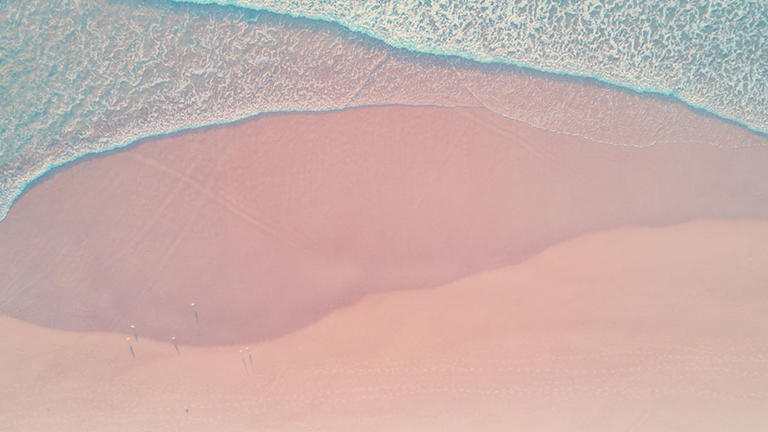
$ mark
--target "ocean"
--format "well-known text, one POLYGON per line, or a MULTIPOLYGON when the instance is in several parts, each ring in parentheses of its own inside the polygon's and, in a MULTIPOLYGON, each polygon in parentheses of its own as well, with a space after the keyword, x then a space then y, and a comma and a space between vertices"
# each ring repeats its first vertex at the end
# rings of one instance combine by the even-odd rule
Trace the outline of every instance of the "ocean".
MULTIPOLYGON (((631 129, 616 137, 616 128, 601 127, 588 109, 575 114, 570 100, 593 98, 597 110, 605 105, 598 95, 607 94, 636 111, 632 119, 645 118, 648 131, 663 123, 665 111, 657 102, 687 105, 709 123, 721 122, 736 146, 763 142, 768 125, 768 1, 545 1, 473 2, 401 1, 377 2, 343 1, 267 1, 175 2, 168 0, 10 0, 0 4, 0 218, 28 185, 53 168, 87 155, 119 148, 144 138, 207 125, 225 123, 267 112, 336 110, 354 106, 384 104, 456 106, 482 106, 535 126, 617 145, 646 146, 670 137, 661 132, 650 138, 631 129), (548 80, 564 95, 557 105, 536 106, 526 94, 527 80, 548 80)), ((668 135, 695 141, 697 127, 692 122, 668 135)), ((624 121, 618 116, 598 119, 601 124, 613 125, 624 121)))

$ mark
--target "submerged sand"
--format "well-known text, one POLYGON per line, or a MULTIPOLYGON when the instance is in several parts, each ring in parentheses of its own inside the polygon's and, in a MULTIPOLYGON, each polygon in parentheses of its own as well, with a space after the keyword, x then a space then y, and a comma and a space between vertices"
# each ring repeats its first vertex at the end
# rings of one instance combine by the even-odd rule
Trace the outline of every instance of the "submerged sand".
POLYGON ((615 146, 537 129, 482 109, 388 106, 315 114, 269 115, 231 125, 163 137, 100 157, 90 158, 53 174, 20 197, 0 227, 0 313, 39 325, 70 330, 125 331, 132 322, 146 335, 165 341, 175 334, 181 343, 201 345, 264 340, 292 332, 369 293, 398 289, 433 287, 479 272, 516 263, 551 245, 591 231, 642 225, 661 225, 706 218, 768 218, 768 147, 724 148, 700 142, 666 142, 643 148, 615 146), (192 301, 197 304, 200 322, 193 319, 192 301))
POLYGON ((751 221, 703 221, 662 228, 627 228, 584 236, 553 247, 519 265, 500 268, 433 289, 378 293, 333 313, 305 329, 271 342, 250 343, 253 365, 239 351, 243 346, 181 347, 178 355, 169 342, 143 339, 133 343, 137 358, 130 358, 127 334, 67 332, 39 327, 8 318, 0 318, 0 424, 8 430, 47 431, 225 430, 229 431, 400 430, 436 431, 497 430, 759 431, 768 429, 768 296, 768 222, 751 221))

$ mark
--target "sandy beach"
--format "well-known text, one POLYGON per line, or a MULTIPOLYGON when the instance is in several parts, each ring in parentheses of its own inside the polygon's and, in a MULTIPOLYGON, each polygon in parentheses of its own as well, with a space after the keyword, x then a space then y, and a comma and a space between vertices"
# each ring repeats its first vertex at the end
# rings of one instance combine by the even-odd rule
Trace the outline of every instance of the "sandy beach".
POLYGON ((252 432, 399 431, 412 432, 689 432, 768 432, 768 1, 723 2, 501 1, 185 0, 18 0, 0 3, 0 313, 0 432, 252 432))
POLYGON ((146 335, 163 341, 175 335, 182 344, 223 344, 272 339, 302 328, 337 308, 351 304, 365 294, 388 290, 434 287, 475 273, 518 263, 544 248, 585 233, 627 226, 658 226, 698 219, 727 218, 765 218, 768 214, 768 186, 763 180, 768 164, 766 147, 731 149, 702 144, 671 143, 642 148, 614 146, 536 129, 485 110, 389 106, 313 114, 269 115, 235 124, 153 139, 125 150, 87 159, 52 174, 26 191, 0 225, 0 313, 53 329, 124 332, 133 323, 146 335), (201 321, 193 319, 193 301, 201 321))
POLYGON ((276 340, 247 344, 253 360, 239 351, 246 345, 196 347, 181 345, 178 355, 170 342, 145 339, 127 342, 128 333, 70 332, 43 328, 5 317, 0 322, 4 350, 0 351, 0 423, 12 430, 90 430, 113 431, 158 430, 204 431, 213 428, 230 431, 393 430, 621 430, 759 431, 768 428, 768 343, 768 300, 764 297, 768 271, 768 223, 752 221, 701 221, 660 228, 628 228, 590 234, 554 246, 518 265, 479 274, 436 288, 373 294, 301 330, 276 340), (135 347, 136 359, 129 354, 129 344, 135 347))

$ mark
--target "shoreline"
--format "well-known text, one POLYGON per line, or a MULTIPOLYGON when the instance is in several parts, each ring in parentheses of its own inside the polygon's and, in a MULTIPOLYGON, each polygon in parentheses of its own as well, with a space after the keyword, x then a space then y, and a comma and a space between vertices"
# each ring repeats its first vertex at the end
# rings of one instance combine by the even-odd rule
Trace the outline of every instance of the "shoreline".
POLYGON ((71 290, 69 306, 55 309, 5 306, 16 316, 71 329, 116 329, 121 319, 134 321, 157 334, 170 330, 187 315, 175 305, 176 298, 207 305, 218 319, 201 334, 187 325, 177 334, 181 343, 269 338, 312 321, 330 308, 351 302, 370 291, 397 288, 424 288, 489 268, 519 262, 547 246, 583 233, 628 225, 665 225, 695 219, 768 217, 768 206, 759 199, 766 186, 757 181, 765 169, 764 148, 729 149, 680 143, 638 149, 605 145, 574 137, 541 131, 480 108, 440 108, 389 106, 310 114, 274 114, 247 121, 163 137, 151 142, 84 160, 41 181, 20 199, 0 226, 0 242, 9 245, 0 257, 12 270, 0 278, 8 297, 37 299, 71 290), (216 298, 206 286, 236 286, 237 298, 216 298), (225 283, 216 277, 220 268, 228 269, 225 283), (267 319, 269 314, 296 318, 267 319), (38 274, 43 262, 50 273, 38 274), (119 298, 133 306, 122 309, 119 298))
MULTIPOLYGON (((121 144, 101 150, 85 153, 77 157, 49 167, 22 185, 20 191, 11 198, 7 206, 0 205, 0 224, 4 221, 15 202, 19 199, 30 189, 54 176, 59 172, 70 168, 81 162, 102 157, 156 140, 224 127, 235 127, 243 122, 256 121, 261 118, 278 115, 308 115, 341 112, 358 109, 385 107, 404 107, 450 109, 484 109, 493 114, 511 121, 518 122, 527 126, 544 132, 585 139, 604 145, 642 149, 649 147, 629 144, 608 142, 573 133, 551 129, 531 123, 525 120, 512 117, 483 105, 448 105, 426 104, 390 103, 363 104, 317 110, 297 111, 285 110, 260 112, 231 120, 184 127, 169 131, 161 132, 130 139, 121 144)), ((764 146, 768 146, 768 139, 765 144, 758 144, 743 146, 726 147, 735 150, 764 146)), ((768 133, 744 128, 750 133, 763 137, 768 138, 768 133)), ((727 120, 714 115, 712 118, 718 121, 727 120)), ((732 123, 735 127, 744 127, 737 123, 732 123)), ((704 145, 715 145, 710 143, 700 143, 704 145)), ((700 114, 708 115, 710 113, 704 112, 700 114)), ((673 99, 671 102, 680 102, 673 99)), ((690 108, 682 103, 685 108, 690 108)))
POLYGON ((666 91, 650 88, 643 88, 621 83, 596 75, 575 73, 535 67, 531 64, 511 62, 499 58, 483 59, 467 53, 432 50, 422 50, 402 44, 395 44, 380 38, 362 29, 322 16, 306 16, 266 7, 254 7, 247 5, 229 3, 225 5, 214 0, 167 0, 176 4, 215 8, 215 7, 258 12, 311 23, 327 25, 367 38, 369 43, 382 44, 391 50, 398 51, 415 56, 429 56, 444 61, 448 64, 457 63, 468 63, 460 66, 467 67, 472 66, 511 69, 518 72, 540 74, 546 78, 564 79, 573 82, 609 88, 622 91, 641 96, 657 98, 669 102, 679 103, 698 114, 708 116, 745 129, 753 133, 768 137, 768 129, 762 129, 738 119, 719 114, 713 110, 686 100, 679 96, 673 91, 666 91))
MULTIPOLYGON (((536 86, 541 85, 540 94, 553 103, 560 103, 558 94, 547 94, 547 87, 557 88, 556 92, 572 90, 591 92, 583 98, 598 96, 607 91, 609 99, 618 101, 618 106, 639 102, 649 106, 653 115, 653 108, 669 108, 674 115, 681 115, 691 125, 689 129, 698 130, 712 122, 723 124, 714 129, 723 129, 750 142, 759 141, 768 143, 768 133, 758 130, 687 103, 669 94, 639 91, 630 88, 604 82, 597 78, 561 75, 532 68, 498 63, 483 63, 456 56, 424 53, 391 46, 382 41, 349 29, 338 23, 314 20, 310 18, 294 18, 274 12, 253 12, 254 15, 269 14, 269 19, 290 27, 319 28, 319 32, 334 36, 343 41, 391 56, 400 69, 389 71, 389 75, 396 76, 405 68, 412 67, 430 77, 443 79, 448 70, 459 71, 470 76, 446 83, 467 90, 465 81, 481 80, 477 86, 483 87, 482 79, 502 81, 495 90, 505 90, 504 82, 510 81, 517 91, 524 79, 536 86), (434 67, 439 71, 429 71, 434 67)), ((385 94, 380 97, 363 95, 362 101, 353 100, 343 106, 312 110, 282 110, 251 112, 224 120, 182 126, 172 130, 136 135, 102 150, 88 151, 80 156, 44 167, 38 167, 11 183, 12 187, 2 191, 4 203, 0 207, 0 223, 6 218, 9 210, 24 192, 49 171, 55 170, 81 158, 131 146, 138 141, 163 137, 177 133, 236 123, 266 114, 329 112, 362 107, 391 105, 457 107, 482 106, 503 116, 547 131, 582 136, 615 145, 624 145, 628 137, 594 136, 582 132, 586 125, 570 126, 574 130, 552 127, 545 121, 535 122, 537 116, 532 112, 511 113, 493 103, 486 103, 470 90, 471 97, 463 98, 470 103, 446 104, 435 94, 419 95, 414 103, 398 103, 403 95, 385 94), (437 101, 442 103, 423 103, 422 99, 437 101)), ((163 0, 149 5, 155 8, 166 4, 185 9, 211 8, 230 14, 227 10, 239 11, 248 10, 235 5, 227 6, 216 4, 199 5, 193 2, 163 0)), ((644 124, 627 124, 622 127, 654 128, 661 126, 652 122, 664 121, 663 115, 644 124)), ((501 101, 508 108, 527 103, 524 98, 516 99, 512 96, 506 96, 513 99, 501 101)), ((575 100, 568 106, 577 106, 585 101, 575 100)), ((416 80, 400 84, 419 85, 416 80)), ((676 126, 663 123, 662 127, 676 126)), ((577 119, 583 123, 589 119, 577 119)), ((53 155, 54 160, 61 156, 53 155)))

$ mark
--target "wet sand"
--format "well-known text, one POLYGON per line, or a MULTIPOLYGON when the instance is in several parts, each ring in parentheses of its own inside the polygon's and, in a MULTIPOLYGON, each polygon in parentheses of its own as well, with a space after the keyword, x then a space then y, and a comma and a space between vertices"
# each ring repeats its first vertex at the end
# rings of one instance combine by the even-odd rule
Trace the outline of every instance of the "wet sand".
POLYGON ((588 232, 626 226, 661 226, 700 218, 768 218, 768 184, 763 180, 768 166, 768 148, 725 148, 697 142, 668 142, 641 148, 616 146, 536 129, 481 108, 441 108, 388 106, 315 114, 269 115, 229 125, 153 139, 125 150, 81 161, 34 185, 18 200, 0 227, 0 313, 38 325, 69 330, 126 331, 132 322, 146 335, 165 341, 174 334, 183 345, 223 344, 272 339, 309 325, 335 309, 374 292, 437 286, 478 272, 514 264, 551 245, 588 232), (198 324, 189 304, 197 302, 198 324))
POLYGON ((627 228, 591 234, 553 246, 523 263, 472 276, 438 288, 373 294, 299 331, 273 341, 250 343, 254 366, 239 353, 242 345, 198 347, 181 345, 178 356, 168 340, 156 341, 142 337, 134 343, 136 359, 130 357, 127 333, 71 332, 42 328, 5 317, 0 318, 0 424, 9 430, 46 431, 225 430, 229 431, 396 430, 442 431, 495 430, 759 431, 768 429, 768 343, 768 299, 765 295, 768 272, 768 223, 762 221, 702 221, 660 228, 627 228))

